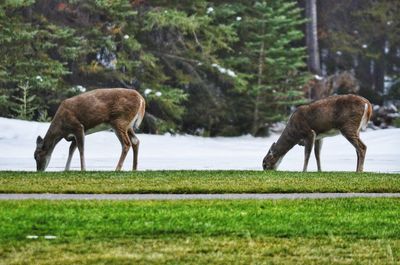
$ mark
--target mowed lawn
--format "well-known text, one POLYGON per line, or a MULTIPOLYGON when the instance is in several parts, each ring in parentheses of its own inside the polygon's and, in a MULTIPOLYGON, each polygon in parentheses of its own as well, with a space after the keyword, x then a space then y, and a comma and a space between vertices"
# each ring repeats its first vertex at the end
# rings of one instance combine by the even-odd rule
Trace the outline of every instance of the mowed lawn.
POLYGON ((0 193, 294 193, 317 192, 400 192, 400 174, 392 174, 341 172, 315 172, 303 173, 299 172, 263 171, 149 171, 127 172, 82 172, 78 171, 66 172, 0 172, 0 193))
MULTIPOLYGON (((50 201, 44 200, 0 201, 0 264, 195 264, 400 264, 400 198, 355 198, 350 199, 278 200, 249 200, 227 201, 220 200, 158 201, 50 201)), ((187 193, 334 192, 400 192, 400 176, 395 174, 332 172, 316 173, 245 171, 150 171, 128 172, 0 172, 0 193, 187 193)))
POLYGON ((0 264, 400 264, 400 199, 389 198, 367 199, 352 199, 301 200, 227 201, 35 201, 0 201, 0 264), (55 236, 46 240, 44 236, 55 236), (36 235, 38 239, 28 239, 36 235))

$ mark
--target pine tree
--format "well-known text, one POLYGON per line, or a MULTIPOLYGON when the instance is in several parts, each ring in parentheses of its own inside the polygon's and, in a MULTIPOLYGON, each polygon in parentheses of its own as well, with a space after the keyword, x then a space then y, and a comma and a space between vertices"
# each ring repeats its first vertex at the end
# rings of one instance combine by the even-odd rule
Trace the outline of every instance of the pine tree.
POLYGON ((11 106, 17 97, 19 91, 17 88, 19 83, 30 83, 30 93, 35 96, 31 103, 37 110, 48 107, 56 97, 62 94, 62 90, 66 87, 63 78, 71 73, 66 65, 69 61, 79 57, 80 45, 81 41, 74 37, 74 31, 67 28, 60 27, 50 23, 43 17, 33 13, 34 1, 12 1, 11 0, 0 3, 0 43, 1 47, 0 66, 0 84, 2 97, 7 99, 2 107, 5 112, 1 115, 8 116, 12 116, 11 106))
POLYGON ((18 88, 21 94, 20 96, 13 96, 17 103, 15 105, 12 109, 15 113, 17 118, 25 120, 31 120, 37 107, 33 106, 32 105, 36 97, 35 95, 30 95, 31 91, 31 87, 28 82, 27 83, 19 85, 18 88))
MULTIPOLYGON (((175 94, 179 96, 178 92, 184 92, 188 95, 186 109, 185 120, 191 119, 190 126, 193 130, 197 126, 205 128, 209 133, 218 121, 218 112, 222 107, 223 103, 219 100, 217 88, 209 78, 216 69, 212 66, 218 61, 221 51, 231 49, 229 44, 237 39, 232 26, 221 23, 215 23, 213 6, 207 6, 207 1, 197 1, 177 5, 173 3, 164 4, 153 9, 146 13, 143 19, 144 23, 141 42, 146 44, 142 50, 151 54, 155 64, 148 64, 150 85, 155 88, 161 84, 169 88, 164 91, 168 91, 175 87, 175 94), (163 74, 158 78, 154 78, 155 74, 163 74)), ((161 112, 157 116, 162 116, 161 112)))
POLYGON ((300 82, 305 52, 303 48, 296 48, 302 35, 298 28, 303 23, 298 9, 289 0, 269 1, 179 1, 81 0, 69 0, 53 1, 43 0, 31 1, 9 0, 0 4, 0 43, 2 47, 0 59, 0 108, 2 115, 13 116, 11 105, 18 103, 19 92, 16 88, 18 84, 29 82, 31 95, 35 95, 31 103, 36 109, 32 118, 48 120, 46 113, 53 115, 59 102, 65 98, 87 90, 104 87, 124 87, 137 89, 145 96, 148 104, 144 126, 144 131, 157 133, 183 130, 189 132, 204 131, 204 135, 235 135, 247 133, 253 128, 254 135, 267 125, 286 116, 288 107, 296 103, 299 98, 297 89, 300 82))
POLYGON ((76 19, 73 26, 77 34, 88 40, 87 52, 84 60, 74 61, 75 67, 71 78, 79 82, 86 87, 123 86, 136 88, 146 97, 148 104, 145 128, 151 132, 158 132, 179 129, 185 111, 185 106, 190 88, 199 84, 203 88, 207 85, 205 73, 209 71, 218 51, 222 49, 229 49, 229 44, 234 37, 233 29, 224 25, 215 24, 211 16, 207 13, 206 1, 199 1, 178 5, 168 2, 152 3, 134 2, 126 0, 114 1, 98 1, 89 0, 67 3, 63 7, 65 17, 69 17, 69 12, 73 12, 80 19, 76 19), (88 9, 92 15, 88 17, 88 9), (101 21, 96 20, 101 16, 101 21))
POLYGON ((253 108, 252 113, 245 113, 251 120, 251 134, 256 135, 271 123, 282 119, 288 112, 288 107, 302 102, 302 94, 299 90, 299 86, 304 81, 305 53, 304 47, 294 45, 304 37, 300 27, 305 22, 301 15, 301 11, 295 2, 282 0, 278 1, 256 1, 254 6, 247 7, 247 11, 239 30, 244 44, 240 56, 232 61, 239 71, 245 74, 248 85, 246 91, 252 99, 253 108))

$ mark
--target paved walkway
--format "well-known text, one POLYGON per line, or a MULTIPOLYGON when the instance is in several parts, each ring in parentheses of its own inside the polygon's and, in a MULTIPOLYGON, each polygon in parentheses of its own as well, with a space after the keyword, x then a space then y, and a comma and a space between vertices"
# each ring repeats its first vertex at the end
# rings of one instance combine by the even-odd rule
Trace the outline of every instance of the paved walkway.
POLYGON ((251 194, 246 194, 0 194, 0 200, 28 200, 32 199, 37 200, 215 200, 213 199, 222 200, 244 200, 248 199, 255 200, 266 200, 289 199, 323 199, 346 198, 374 198, 389 197, 400 198, 400 193, 291 193, 283 194, 285 193, 275 194, 251 194))

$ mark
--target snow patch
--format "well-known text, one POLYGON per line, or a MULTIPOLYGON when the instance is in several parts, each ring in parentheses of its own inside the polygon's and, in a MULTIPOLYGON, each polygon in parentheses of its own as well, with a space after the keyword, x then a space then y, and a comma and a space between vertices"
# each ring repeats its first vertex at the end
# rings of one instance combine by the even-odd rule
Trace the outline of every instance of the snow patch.
POLYGON ((223 74, 226 74, 232 77, 236 77, 237 76, 235 72, 234 71, 223 67, 215 63, 214 64, 213 62, 212 67, 217 68, 218 71, 223 74))
POLYGON ((152 89, 147 88, 146 90, 145 88, 144 94, 145 96, 149 95, 152 91, 152 89))
MULTIPOLYGON (((269 137, 253 137, 249 135, 238 137, 221 137, 209 138, 187 135, 158 135, 136 134, 140 141, 139 160, 139 170, 178 170, 183 169, 196 170, 262 170, 262 160, 272 143, 276 141, 280 134, 274 134, 269 137)), ((36 167, 33 155, 36 145, 36 139, 38 135, 44 136, 50 123, 42 123, 0 118, 0 170, 16 170, 35 171, 36 167)), ((361 133, 361 139, 368 147, 364 167, 366 171, 400 173, 400 129, 386 129, 384 130, 371 130, 361 133)), ((86 136, 85 143, 85 157, 88 170, 114 170, 121 152, 121 145, 113 132, 103 131, 86 136)), ((322 171, 355 171, 356 165, 356 154, 353 147, 343 136, 339 135, 325 139, 321 152, 322 171)), ((304 147, 296 145, 284 158, 278 170, 301 171, 304 157, 304 147)), ((63 171, 68 156, 69 142, 62 140, 55 148, 47 170, 54 171, 63 171)), ((72 160, 71 169, 80 170, 79 155, 77 151, 72 160)), ((128 154, 123 169, 130 170, 132 166, 132 154, 128 154)), ((311 157, 309 165, 309 171, 316 171, 315 157, 311 157)))

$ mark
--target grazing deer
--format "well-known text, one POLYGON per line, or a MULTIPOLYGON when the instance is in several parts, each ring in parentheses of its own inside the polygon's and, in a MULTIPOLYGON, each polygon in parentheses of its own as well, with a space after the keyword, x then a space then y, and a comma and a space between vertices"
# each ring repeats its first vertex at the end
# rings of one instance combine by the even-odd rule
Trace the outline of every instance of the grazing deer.
POLYGON ((299 107, 291 116, 286 127, 277 142, 273 143, 263 161, 263 169, 276 169, 283 156, 296 144, 300 144, 305 146, 305 154, 303 171, 306 171, 311 151, 315 143, 314 151, 317 163, 318 171, 321 171, 320 156, 320 152, 322 144, 322 138, 340 133, 355 147, 357 155, 357 171, 362 173, 366 150, 366 145, 360 140, 359 135, 361 128, 366 126, 372 114, 372 107, 369 101, 362 97, 354 95, 339 95, 325 98, 299 107))
POLYGON ((70 148, 65 170, 69 170, 73 154, 77 147, 80 154, 80 158, 81 170, 85 170, 84 147, 84 142, 85 134, 88 130, 104 123, 110 125, 114 130, 122 146, 122 152, 116 170, 121 170, 124 160, 131 146, 133 150, 133 171, 137 168, 139 141, 134 133, 133 126, 138 127, 143 119, 145 112, 145 101, 141 95, 136 91, 131 89, 117 88, 109 89, 96 89, 65 100, 62 102, 57 111, 44 138, 37 137, 37 146, 34 155, 36 162, 38 171, 45 170, 50 160, 53 151, 57 143, 63 138, 71 142, 70 148))

